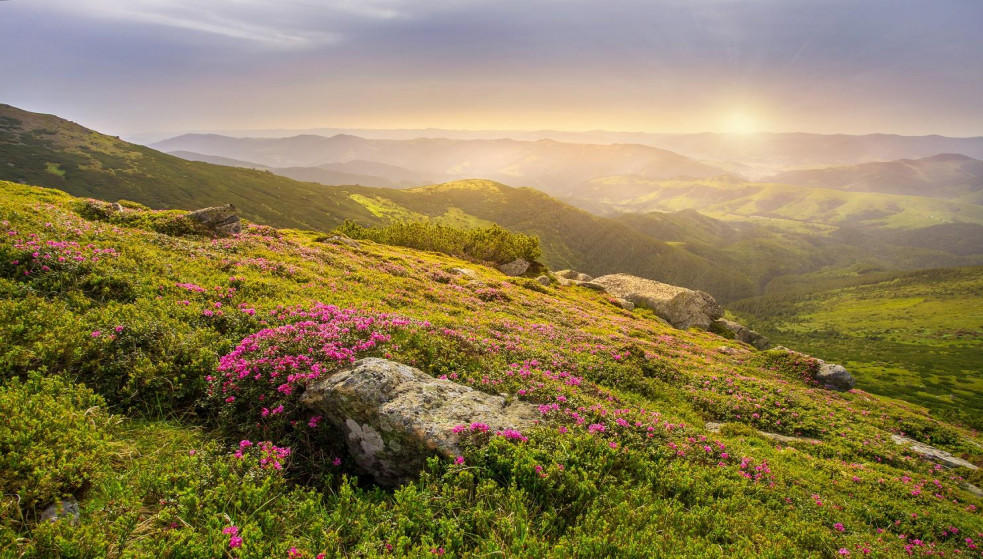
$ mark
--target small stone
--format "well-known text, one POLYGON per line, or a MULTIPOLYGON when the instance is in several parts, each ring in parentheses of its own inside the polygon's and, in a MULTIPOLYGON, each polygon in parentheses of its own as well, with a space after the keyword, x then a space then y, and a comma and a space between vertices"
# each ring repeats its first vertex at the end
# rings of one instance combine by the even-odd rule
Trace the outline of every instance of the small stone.
POLYGON ((63 518, 68 518, 72 524, 77 523, 80 515, 80 510, 78 502, 73 499, 61 500, 50 505, 42 511, 40 518, 40 522, 55 522, 63 518))
POLYGON ((515 277, 525 274, 531 265, 530 262, 522 258, 518 258, 510 262, 499 266, 498 269, 507 276, 515 277))
POLYGON ((541 285, 545 287, 551 286, 551 282, 548 276, 542 275, 537 277, 535 280, 537 282, 541 285))

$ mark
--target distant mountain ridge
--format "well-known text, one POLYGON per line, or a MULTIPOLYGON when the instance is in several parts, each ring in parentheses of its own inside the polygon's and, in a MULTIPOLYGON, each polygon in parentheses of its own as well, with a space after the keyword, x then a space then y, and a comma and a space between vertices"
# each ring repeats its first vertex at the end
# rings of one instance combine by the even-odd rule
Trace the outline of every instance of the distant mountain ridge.
POLYGON ((572 188, 593 177, 627 174, 663 179, 684 177, 705 178, 727 174, 724 169, 700 162, 667 150, 635 144, 571 144, 551 140, 523 141, 507 139, 485 140, 416 139, 410 140, 373 140, 347 135, 327 137, 303 135, 286 138, 233 138, 221 136, 189 134, 163 141, 151 146, 164 151, 181 150, 254 162, 271 167, 319 167, 363 161, 409 170, 437 182, 479 177, 517 185, 534 187, 550 194, 565 197, 577 196, 572 188))

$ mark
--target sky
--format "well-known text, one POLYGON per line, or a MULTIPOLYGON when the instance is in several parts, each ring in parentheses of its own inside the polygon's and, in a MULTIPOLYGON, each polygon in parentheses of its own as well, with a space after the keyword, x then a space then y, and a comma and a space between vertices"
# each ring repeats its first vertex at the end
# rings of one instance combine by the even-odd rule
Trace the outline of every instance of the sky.
POLYGON ((401 128, 613 130, 681 133, 779 131, 983 136, 983 0, 490 0, 0 0, 0 101, 37 112, 53 113, 110 134, 178 133, 193 130, 343 128, 401 128))

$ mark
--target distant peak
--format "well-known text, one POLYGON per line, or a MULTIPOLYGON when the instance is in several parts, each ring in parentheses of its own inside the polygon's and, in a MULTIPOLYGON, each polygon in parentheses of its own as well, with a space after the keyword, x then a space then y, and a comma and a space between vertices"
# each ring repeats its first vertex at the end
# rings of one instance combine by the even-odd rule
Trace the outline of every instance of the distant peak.
POLYGON ((975 159, 966 155, 954 153, 943 153, 932 156, 923 158, 923 160, 928 161, 971 161, 975 159))

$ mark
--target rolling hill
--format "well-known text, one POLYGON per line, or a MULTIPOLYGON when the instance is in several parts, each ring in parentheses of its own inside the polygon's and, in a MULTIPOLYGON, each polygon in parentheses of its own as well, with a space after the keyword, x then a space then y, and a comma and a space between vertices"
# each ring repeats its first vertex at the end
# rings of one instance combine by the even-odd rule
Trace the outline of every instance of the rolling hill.
POLYGON ((595 204, 612 210, 627 212, 697 210, 708 215, 724 219, 739 219, 758 218, 819 225, 901 229, 911 229, 950 223, 966 223, 983 224, 983 206, 968 203, 929 197, 868 192, 853 192, 830 188, 809 187, 787 184, 748 182, 733 178, 658 181, 639 177, 607 177, 590 181, 585 191, 595 196, 595 204), (621 193, 639 196, 619 199, 621 193))
POLYGON ((768 177, 769 182, 828 188, 857 192, 873 192, 941 198, 976 204, 983 203, 983 161, 957 154, 941 154, 915 160, 907 159, 884 162, 869 162, 856 165, 791 171, 768 177))

